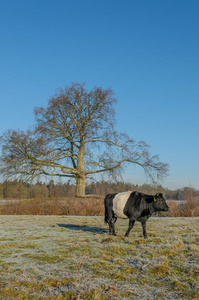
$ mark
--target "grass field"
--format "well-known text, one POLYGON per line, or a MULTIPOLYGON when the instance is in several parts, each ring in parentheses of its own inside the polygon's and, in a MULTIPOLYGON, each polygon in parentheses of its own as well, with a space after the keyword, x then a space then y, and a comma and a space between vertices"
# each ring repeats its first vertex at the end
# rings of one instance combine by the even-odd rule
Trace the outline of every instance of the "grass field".
POLYGON ((140 223, 136 223, 128 238, 123 238, 128 224, 128 220, 118 220, 116 224, 116 231, 118 235, 114 237, 108 235, 108 229, 104 222, 103 217, 51 216, 0 216, 0 299, 109 299, 199 299, 199 218, 152 218, 147 222, 148 240, 143 239, 140 223))

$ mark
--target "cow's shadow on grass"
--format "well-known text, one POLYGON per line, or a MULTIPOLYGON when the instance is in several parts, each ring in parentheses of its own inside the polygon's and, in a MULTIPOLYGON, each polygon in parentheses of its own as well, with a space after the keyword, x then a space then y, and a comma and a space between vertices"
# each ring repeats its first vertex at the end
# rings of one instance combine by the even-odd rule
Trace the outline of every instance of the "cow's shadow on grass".
POLYGON ((91 232, 91 233, 100 234, 108 233, 108 229, 99 227, 84 225, 65 224, 56 224, 60 227, 76 231, 91 232))

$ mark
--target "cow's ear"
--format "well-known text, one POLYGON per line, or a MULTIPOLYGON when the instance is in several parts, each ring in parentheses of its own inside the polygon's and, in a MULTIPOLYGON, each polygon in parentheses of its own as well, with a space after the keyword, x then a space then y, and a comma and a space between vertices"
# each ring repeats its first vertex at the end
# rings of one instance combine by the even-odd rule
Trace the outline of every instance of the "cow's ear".
POLYGON ((154 202, 156 202, 156 196, 154 196, 154 202))

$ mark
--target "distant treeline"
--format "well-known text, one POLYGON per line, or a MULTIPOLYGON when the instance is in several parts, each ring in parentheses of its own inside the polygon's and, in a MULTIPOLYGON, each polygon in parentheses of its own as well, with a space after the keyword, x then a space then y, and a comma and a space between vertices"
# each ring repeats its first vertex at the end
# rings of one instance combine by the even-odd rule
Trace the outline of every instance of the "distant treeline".
MULTIPOLYGON (((68 181, 69 182, 64 183, 60 182, 56 183, 52 180, 47 184, 40 182, 35 183, 37 184, 30 184, 15 180, 16 181, 5 181, 2 183, 0 183, 0 199, 34 199, 74 197, 75 193, 75 185, 68 181)), ((93 182, 86 185, 86 195, 98 195, 103 196, 109 193, 113 193, 125 191, 130 190, 138 191, 149 194, 154 194, 158 192, 163 193, 166 199, 181 200, 186 200, 191 198, 195 198, 199 197, 199 190, 189 187, 185 187, 181 189, 174 190, 170 190, 159 185, 154 186, 149 184, 144 184, 140 186, 127 183, 119 181, 117 182, 110 182, 101 180, 103 181, 97 182, 93 182)))

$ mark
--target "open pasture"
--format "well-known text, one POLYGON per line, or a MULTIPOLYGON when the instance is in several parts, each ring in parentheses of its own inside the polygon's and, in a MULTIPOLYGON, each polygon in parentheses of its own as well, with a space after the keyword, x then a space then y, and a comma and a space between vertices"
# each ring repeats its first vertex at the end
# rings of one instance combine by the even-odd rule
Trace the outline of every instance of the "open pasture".
POLYGON ((108 227, 104 222, 103 217, 60 216, 12 216, 0 216, 0 299, 141 299, 199 299, 199 218, 151 218, 147 223, 148 240, 142 237, 141 223, 136 223, 128 238, 123 238, 128 225, 128 220, 118 220, 116 224, 117 237, 108 235, 108 227))

